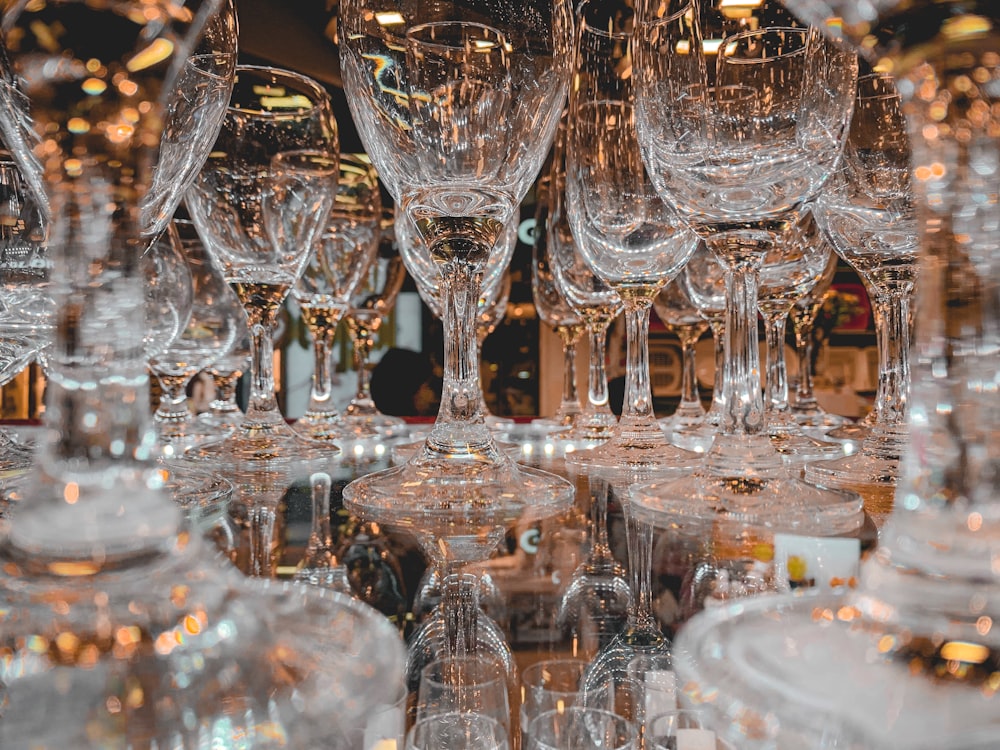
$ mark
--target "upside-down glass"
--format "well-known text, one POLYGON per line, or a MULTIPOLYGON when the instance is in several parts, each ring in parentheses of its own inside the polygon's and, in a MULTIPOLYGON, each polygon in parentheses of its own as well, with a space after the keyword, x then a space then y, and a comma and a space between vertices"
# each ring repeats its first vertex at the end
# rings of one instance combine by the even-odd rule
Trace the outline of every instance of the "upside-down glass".
POLYGON ((881 533, 879 551, 864 562, 856 592, 817 600, 762 600, 736 614, 718 612, 688 624, 684 636, 692 660, 683 667, 693 691, 713 694, 712 707, 761 727, 760 743, 819 746, 818 728, 837 725, 847 748, 990 748, 1000 741, 998 694, 989 680, 997 665, 996 542, 1000 529, 996 480, 998 403, 992 387, 983 389, 983 374, 997 372, 995 202, 986 197, 996 192, 997 119, 997 82, 1000 78, 996 8, 989 4, 967 5, 952 2, 918 7, 893 0, 861 4, 831 0, 789 0, 795 10, 845 36, 874 62, 891 65, 909 128, 920 253, 910 392, 910 445, 903 459, 892 515, 881 533), (758 667, 751 672, 733 670, 729 646, 737 648, 741 663, 758 667), (780 664, 757 658, 781 649, 780 664))
POLYGON ((440 558, 474 560, 492 552, 492 544, 482 545, 528 511, 546 513, 569 502, 572 487, 563 479, 514 463, 498 449, 482 413, 474 315, 482 274, 506 225, 539 170, 555 130, 568 83, 572 17, 569 2, 559 0, 541 9, 532 2, 485 2, 470 8, 423 1, 349 0, 341 5, 340 46, 344 84, 357 127, 383 183, 416 227, 440 269, 444 293, 445 369, 440 412, 425 444, 407 464, 355 480, 345 490, 345 504, 356 513, 384 522, 427 531, 425 548, 440 558), (448 526, 461 515, 460 526, 448 526))
POLYGON ((624 304, 627 332, 626 382, 622 415, 606 444, 568 456, 566 460, 588 470, 616 471, 692 468, 701 457, 670 444, 653 413, 649 368, 648 335, 650 310, 660 287, 678 274, 697 247, 699 238, 684 225, 675 211, 660 199, 642 164, 635 120, 635 98, 631 65, 632 10, 624 3, 586 0, 577 7, 578 27, 574 81, 569 100, 566 158, 566 210, 576 244, 587 265, 618 294, 624 304))
POLYGON ((531 275, 532 297, 539 319, 554 330, 559 337, 563 348, 563 386, 560 404, 553 417, 532 421, 533 428, 553 431, 572 428, 582 412, 576 381, 576 361, 577 347, 586 329, 584 322, 560 293, 555 283, 548 244, 549 200, 549 186, 551 179, 549 175, 542 175, 536 188, 538 201, 535 220, 531 275))
POLYGON ((332 348, 338 324, 350 306, 350 300, 374 260, 378 247, 382 212, 377 175, 368 160, 349 154, 340 154, 338 192, 328 219, 315 242, 315 248, 292 292, 313 340, 314 364, 309 404, 306 411, 296 423, 296 431, 315 440, 333 440, 349 436, 356 439, 374 438, 377 433, 359 424, 353 431, 346 426, 334 402, 331 370, 332 348))
MULTIPOLYGON (((273 731, 299 746, 334 745, 366 711, 381 687, 360 682, 349 691, 357 701, 351 708, 334 695, 374 658, 383 659, 391 682, 403 656, 378 619, 336 597, 307 594, 284 585, 252 586, 213 556, 183 522, 150 459, 153 448, 141 327, 143 295, 137 260, 146 243, 141 236, 140 207, 162 132, 166 93, 216 3, 122 2, 108 5, 64 2, 4 5, 2 24, 7 48, 30 102, 51 210, 58 331, 47 360, 50 373, 46 425, 35 481, 0 538, 4 570, 3 680, 5 709, 0 731, 2 746, 90 747, 96 744, 201 748, 209 736, 226 745, 251 736, 262 746, 273 731), (364 664, 351 654, 371 635, 364 664)), ((6 133, 12 112, 0 107, 0 125, 6 133)))
POLYGON ((337 447, 302 438, 286 424, 277 406, 274 387, 272 330, 281 304, 302 273, 316 238, 325 224, 337 192, 339 144, 329 96, 315 81, 299 74, 275 68, 240 65, 222 128, 210 155, 187 195, 189 211, 210 253, 244 306, 251 335, 251 393, 245 418, 234 434, 222 441, 201 447, 196 454, 204 458, 271 461, 338 451, 337 447))
POLYGON ((242 312, 237 299, 209 258, 202 242, 190 221, 175 218, 164 236, 175 236, 182 252, 190 275, 193 299, 187 323, 166 349, 150 359, 150 368, 161 385, 160 403, 153 417, 160 445, 168 455, 178 455, 202 441, 226 436, 230 430, 223 428, 213 428, 196 420, 189 408, 186 388, 192 377, 229 352, 235 344, 242 312))
POLYGON ((540 714, 530 722, 523 736, 523 747, 527 750, 639 750, 639 738, 636 726, 621 716, 603 709, 574 705, 561 710, 557 709, 540 714))
POLYGON ((910 151, 901 103, 893 80, 882 73, 861 77, 843 168, 823 193, 817 208, 817 216, 838 253, 864 277, 875 291, 877 336, 879 347, 879 387, 875 406, 876 420, 857 453, 807 468, 806 478, 828 485, 854 489, 867 499, 870 511, 882 518, 890 511, 901 458, 906 449, 910 372, 909 357, 911 318, 910 301, 917 275, 918 234, 910 172, 910 151))
POLYGON ((646 164, 658 189, 692 224, 726 266, 726 409, 722 427, 701 469, 688 478, 660 487, 661 497, 646 496, 638 502, 687 505, 693 514, 752 509, 782 516, 829 517, 830 526, 853 532, 863 520, 859 497, 810 486, 788 474, 766 434, 757 343, 756 308, 759 269, 765 258, 794 228, 804 202, 814 197, 838 163, 849 119, 857 65, 854 56, 824 41, 816 30, 761 25, 757 30, 741 32, 723 41, 713 82, 708 71, 694 5, 677 1, 659 18, 649 2, 637 25, 636 65, 639 132, 646 164))

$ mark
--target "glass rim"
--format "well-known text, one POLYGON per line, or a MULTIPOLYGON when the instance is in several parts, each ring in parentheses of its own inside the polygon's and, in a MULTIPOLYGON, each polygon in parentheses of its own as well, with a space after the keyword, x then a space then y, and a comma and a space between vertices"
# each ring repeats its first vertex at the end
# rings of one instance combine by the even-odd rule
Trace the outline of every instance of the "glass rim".
POLYGON ((857 99, 863 101, 886 100, 893 99, 901 101, 901 97, 895 85, 895 79, 890 73, 876 71, 859 76, 857 80, 857 99), (876 81, 883 83, 887 83, 891 85, 891 89, 879 91, 870 91, 870 93, 863 93, 861 88, 865 85, 876 81))
POLYGON ((235 112, 244 115, 251 115, 263 118, 273 118, 278 119, 313 111, 319 107, 332 113, 329 94, 315 79, 292 70, 274 66, 241 64, 235 67, 234 76, 234 86, 239 85, 241 74, 259 75, 263 84, 277 85, 280 79, 284 79, 301 87, 303 91, 297 92, 310 97, 310 107, 296 110, 270 110, 262 108, 233 106, 232 98, 227 106, 227 113, 235 112))
POLYGON ((503 31, 494 26, 474 21, 444 20, 424 22, 408 27, 404 33, 404 37, 407 43, 438 50, 451 51, 464 48, 455 44, 442 43, 436 40, 425 40, 417 38, 416 34, 424 31, 433 27, 445 27, 449 26, 480 29, 490 34, 495 35, 496 39, 490 40, 485 35, 482 39, 495 42, 493 47, 489 48, 491 52, 495 48, 505 52, 510 46, 509 41, 503 31))
POLYGON ((553 746, 536 738, 537 732, 530 731, 536 724, 541 726, 542 722, 556 717, 572 715, 583 716, 589 714, 612 720, 629 735, 623 742, 607 750, 618 750, 631 747, 639 738, 639 731, 634 722, 610 710, 601 708, 577 705, 562 707, 541 712, 531 719, 527 728, 522 727, 530 739, 546 750, 556 750, 553 746))
POLYGON ((808 43, 811 32, 810 27, 766 26, 756 29, 742 31, 725 37, 720 45, 719 64, 749 65, 769 62, 783 58, 797 57, 806 53, 808 49, 808 43), (803 36, 803 43, 801 47, 785 52, 781 52, 763 57, 736 57, 722 53, 733 44, 752 37, 761 37, 765 35, 776 33, 785 34, 792 33, 803 36))
POLYGON ((694 12, 694 0, 686 0, 680 7, 671 14, 660 17, 656 17, 646 18, 637 12, 633 15, 633 23, 636 30, 642 26, 658 26, 672 23, 683 16, 694 12))
POLYGON ((604 39, 630 40, 633 35, 638 22, 638 14, 634 9, 630 20, 633 27, 631 31, 609 31, 601 27, 588 23, 585 17, 584 10, 590 7, 604 8, 604 4, 599 0, 583 0, 577 5, 576 14, 579 20, 581 33, 585 32, 604 39))

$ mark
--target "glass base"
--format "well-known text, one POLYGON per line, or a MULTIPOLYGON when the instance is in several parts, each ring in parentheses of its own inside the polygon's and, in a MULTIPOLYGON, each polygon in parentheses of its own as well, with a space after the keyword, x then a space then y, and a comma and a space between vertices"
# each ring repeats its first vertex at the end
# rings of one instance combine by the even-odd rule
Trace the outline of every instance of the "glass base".
POLYGON ((343 493, 345 508, 362 518, 416 533, 425 551, 439 563, 484 561, 490 557, 507 529, 520 522, 534 522, 566 511, 573 503, 574 487, 567 480, 550 473, 518 464, 497 448, 489 433, 481 428, 470 431, 480 439, 449 447, 435 440, 433 431, 427 441, 407 463, 360 477, 346 486, 343 493))
POLYGON ((836 458, 844 455, 844 446, 839 443, 824 441, 806 434, 801 426, 787 413, 773 413, 768 415, 766 430, 776 450, 790 463, 796 463, 836 458))
POLYGON ((792 406, 790 413, 793 419, 803 428, 833 428, 852 422, 849 418, 825 411, 818 403, 810 407, 804 407, 792 406))
POLYGON ((867 438, 871 431, 871 426, 862 422, 849 422, 826 432, 826 437, 835 440, 860 442, 867 438))
POLYGON ((294 430, 299 434, 311 440, 321 441, 360 440, 373 439, 379 437, 378 430, 362 421, 356 420, 349 422, 338 412, 316 412, 308 411, 295 422, 294 430))
POLYGON ((864 523, 862 500, 856 494, 810 484, 794 476, 765 436, 720 436, 705 459, 704 465, 688 476, 638 485, 631 489, 632 507, 637 516, 657 526, 730 520, 761 528, 818 536, 856 533, 864 523))
POLYGON ((378 412, 373 414, 346 414, 343 422, 351 428, 359 430, 370 430, 383 437, 398 437, 407 433, 408 426, 406 421, 401 418, 387 415, 378 412))
POLYGON ((697 422, 680 425, 675 424, 672 418, 665 418, 660 421, 661 426, 671 443, 676 446, 700 454, 705 454, 710 450, 716 435, 719 431, 718 425, 711 424, 704 417, 697 422))
POLYGON ((277 463, 331 459, 341 454, 340 448, 332 443, 312 440, 299 434, 282 420, 268 423, 244 423, 228 437, 220 441, 208 443, 189 451, 185 454, 193 459, 220 462, 244 462, 277 463))
POLYGON ((899 472, 900 455, 887 455, 872 451, 866 451, 863 445, 861 452, 832 461, 824 461, 808 464, 805 469, 805 480, 826 486, 857 492, 864 500, 866 510, 877 526, 881 527, 892 511, 899 472))
POLYGON ((939 630, 937 647, 908 628, 896 628, 865 618, 855 605, 857 594, 812 594, 804 596, 769 597, 743 602, 741 606, 709 609, 688 623, 679 636, 674 660, 679 682, 693 707, 708 712, 719 735, 740 748, 752 737, 754 747, 836 748, 840 750, 887 750, 891 748, 949 748, 953 750, 985 750, 1000 747, 1000 725, 997 721, 1000 693, 987 687, 989 671, 997 669, 997 650, 992 651, 992 666, 970 655, 986 648, 973 643, 952 642, 939 630), (966 658, 948 662, 948 647, 965 647, 966 658))
POLYGON ((651 478, 659 473, 692 469, 701 463, 703 456, 671 444, 657 422, 637 421, 631 425, 622 419, 609 440, 590 450, 575 452, 566 456, 566 463, 576 471, 590 474, 597 473, 609 479, 619 476, 647 476, 651 478))
POLYGON ((161 454, 167 459, 179 457, 193 448, 209 443, 223 440, 234 432, 236 426, 226 425, 214 425, 205 423, 194 418, 174 421, 155 421, 155 425, 158 442, 160 446, 161 454))
POLYGON ((244 413, 238 409, 230 411, 210 411, 199 414, 196 418, 199 423, 220 427, 228 427, 233 431, 244 421, 244 413))

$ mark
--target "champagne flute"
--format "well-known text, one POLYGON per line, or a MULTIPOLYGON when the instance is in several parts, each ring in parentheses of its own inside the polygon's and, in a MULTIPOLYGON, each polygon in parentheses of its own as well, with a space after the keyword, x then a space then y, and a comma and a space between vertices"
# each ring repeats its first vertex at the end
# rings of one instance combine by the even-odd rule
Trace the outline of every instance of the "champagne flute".
POLYGON ((349 437, 360 441, 376 437, 376 432, 362 424, 348 425, 334 405, 331 374, 333 341, 339 321, 348 310, 351 298, 373 261, 378 248, 381 202, 375 170, 366 158, 341 153, 339 163, 338 193, 326 225, 317 240, 315 249, 293 291, 313 340, 314 367, 308 408, 296 425, 297 432, 317 440, 333 440, 349 437))
POLYGON ((315 81, 295 73, 274 68, 240 66, 221 132, 209 157, 186 197, 192 217, 208 249, 244 307, 251 336, 251 393, 247 412, 238 430, 225 440, 201 447, 196 455, 205 459, 264 461, 290 460, 296 457, 330 455, 338 449, 299 436, 285 422, 275 401, 271 334, 281 304, 302 273, 316 238, 325 224, 337 192, 338 164, 337 132, 328 96, 315 81))

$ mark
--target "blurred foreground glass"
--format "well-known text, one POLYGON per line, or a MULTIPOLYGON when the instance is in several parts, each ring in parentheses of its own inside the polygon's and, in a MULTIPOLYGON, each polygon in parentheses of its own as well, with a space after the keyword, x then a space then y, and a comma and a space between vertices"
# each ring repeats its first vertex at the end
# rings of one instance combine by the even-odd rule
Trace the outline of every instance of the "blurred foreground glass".
POLYGON ((634 725, 624 718, 608 711, 580 706, 571 706, 565 709, 545 712, 533 719, 522 736, 522 746, 528 750, 639 750, 638 733, 634 725))

